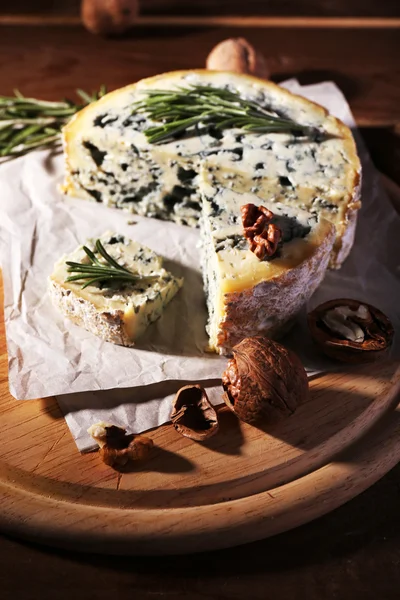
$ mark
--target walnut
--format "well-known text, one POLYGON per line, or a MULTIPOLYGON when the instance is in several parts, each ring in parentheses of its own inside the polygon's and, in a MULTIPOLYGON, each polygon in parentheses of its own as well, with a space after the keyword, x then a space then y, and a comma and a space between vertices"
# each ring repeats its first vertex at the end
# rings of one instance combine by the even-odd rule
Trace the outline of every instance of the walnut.
POLYGON ((222 376, 225 403, 240 419, 249 423, 259 423, 272 424, 293 414, 298 406, 308 398, 308 381, 306 373, 298 357, 292 352, 276 342, 262 336, 255 336, 243 340, 233 348, 233 356, 222 376))
POLYGON ((347 363, 363 363, 379 360, 386 355, 392 343, 394 335, 393 326, 387 317, 376 308, 366 303, 350 299, 335 299, 320 305, 308 314, 308 324, 313 340, 327 356, 347 363))
POLYGON ((248 241, 250 250, 261 260, 274 255, 282 238, 282 232, 280 228, 271 222, 274 216, 272 212, 263 206, 257 206, 250 203, 245 205, 241 206, 242 222, 244 230, 244 235, 248 241))
POLYGON ((267 79, 268 73, 265 60, 262 54, 256 51, 254 47, 244 38, 230 38, 221 42, 214 47, 208 56, 206 62, 206 68, 211 70, 222 71, 228 71, 248 74, 267 79))
POLYGON ((173 409, 170 418, 176 430, 184 436, 197 441, 202 441, 214 435, 218 430, 218 420, 216 412, 209 401, 206 391, 199 384, 183 386, 177 393, 173 402, 173 409))
POLYGON ((119 34, 128 30, 136 22, 139 11, 139 4, 138 0, 82 0, 81 9, 82 20, 85 26, 90 32, 103 35, 114 34, 119 34))
POLYGON ((98 444, 100 448, 99 453, 104 463, 110 466, 121 467, 126 465, 130 460, 134 461, 146 459, 154 445, 152 440, 146 436, 130 434, 128 436, 125 429, 108 423, 101 422, 91 426, 88 430, 88 432, 98 444))

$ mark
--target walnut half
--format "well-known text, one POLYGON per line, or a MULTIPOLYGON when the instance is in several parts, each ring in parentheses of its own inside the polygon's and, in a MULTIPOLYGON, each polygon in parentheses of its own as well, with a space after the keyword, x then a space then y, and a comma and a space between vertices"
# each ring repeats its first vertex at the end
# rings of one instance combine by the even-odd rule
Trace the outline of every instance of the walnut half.
POLYGON ((197 384, 182 387, 177 393, 173 401, 173 405, 171 415, 171 420, 176 430, 182 435, 196 441, 203 441, 216 434, 219 428, 217 414, 210 402, 204 388, 197 384))
POLYGON ((394 335, 393 326, 387 317, 378 309, 366 303, 351 299, 335 299, 320 305, 308 314, 308 324, 313 340, 327 356, 347 363, 362 363, 375 361, 381 359, 388 351, 392 343, 394 335))

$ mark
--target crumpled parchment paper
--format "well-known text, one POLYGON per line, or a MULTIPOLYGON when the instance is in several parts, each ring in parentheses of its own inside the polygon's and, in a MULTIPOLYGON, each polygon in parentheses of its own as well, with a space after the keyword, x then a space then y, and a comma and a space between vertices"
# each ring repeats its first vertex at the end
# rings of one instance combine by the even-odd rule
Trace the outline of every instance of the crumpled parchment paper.
MULTIPOLYGON (((105 420, 126 427, 129 432, 141 432, 168 421, 172 397, 179 387, 190 381, 204 383, 214 404, 221 402, 221 388, 217 384, 227 359, 204 352, 206 313, 199 262, 198 231, 187 227, 131 215, 86 201, 63 196, 57 189, 63 178, 63 159, 45 152, 37 152, 0 166, 0 263, 3 271, 10 391, 18 399, 30 399, 55 395, 79 449, 84 452, 94 446, 86 430, 94 421, 105 420), (52 306, 46 292, 47 278, 60 255, 70 251, 90 237, 98 236, 107 230, 112 230, 142 242, 165 257, 166 265, 175 275, 185 277, 184 287, 167 308, 162 318, 152 326, 134 349, 125 348, 104 342, 63 318, 52 306)), ((399 299, 400 218, 392 207, 363 145, 355 131, 363 166, 363 207, 360 213, 355 244, 350 256, 340 271, 330 271, 310 302, 309 308, 334 297, 353 297, 374 304, 390 317, 396 329, 400 323, 399 299)), ((284 86, 321 104, 351 127, 355 124, 348 105, 339 89, 331 82, 302 87, 293 79, 284 86)), ((333 364, 318 355, 313 348, 306 330, 304 313, 285 342, 299 353, 310 375, 332 368, 333 364)), ((400 354, 398 340, 392 356, 400 354)))

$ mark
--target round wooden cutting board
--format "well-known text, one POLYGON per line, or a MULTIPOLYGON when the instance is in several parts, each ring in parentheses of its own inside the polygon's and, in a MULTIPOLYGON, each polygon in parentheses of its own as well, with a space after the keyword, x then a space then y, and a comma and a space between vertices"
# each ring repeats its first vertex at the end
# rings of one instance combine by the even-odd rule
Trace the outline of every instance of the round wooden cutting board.
POLYGON ((339 366, 335 372, 316 377, 310 383, 310 399, 288 420, 266 431, 239 422, 227 408, 219 407, 220 432, 205 443, 196 443, 180 436, 169 424, 150 432, 156 446, 153 455, 148 461, 119 473, 102 463, 97 453, 83 455, 79 454, 55 400, 17 401, 8 393, 7 362, 4 322, 0 319, 0 400, 1 420, 0 471, 0 531, 52 545, 72 548, 77 550, 115 554, 162 554, 221 548, 251 541, 279 533, 319 517, 346 502, 374 483, 400 460, 400 368, 398 363, 390 362, 359 367, 339 366))

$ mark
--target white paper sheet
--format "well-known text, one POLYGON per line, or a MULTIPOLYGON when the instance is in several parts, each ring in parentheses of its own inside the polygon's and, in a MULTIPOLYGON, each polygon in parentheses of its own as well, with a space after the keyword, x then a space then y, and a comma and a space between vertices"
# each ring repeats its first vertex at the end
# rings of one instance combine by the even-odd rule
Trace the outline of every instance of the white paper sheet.
POLYGON ((3 166, 0 171, 1 201, 1 252, 5 292, 5 317, 10 364, 10 390, 17 399, 27 399, 62 394, 150 384, 169 379, 205 379, 219 376, 224 359, 204 351, 207 341, 205 330, 206 313, 202 280, 199 268, 198 233, 196 229, 136 216, 79 199, 64 196, 57 192, 57 185, 63 180, 62 156, 50 161, 47 153, 41 152, 3 166), (85 242, 88 238, 97 236, 108 230, 124 234, 149 246, 167 259, 164 265, 176 275, 184 277, 184 286, 166 309, 161 319, 150 327, 134 349, 107 343, 64 318, 52 305, 47 294, 47 279, 59 257, 85 242), (136 225, 127 224, 133 219, 136 225))
MULTIPOLYGON (((5 317, 9 362, 10 391, 18 400, 56 395, 79 450, 87 450, 93 445, 85 430, 95 421, 107 420, 127 427, 129 432, 140 432, 168 421, 172 394, 187 381, 205 381, 213 403, 219 403, 221 390, 215 384, 227 360, 204 352, 206 336, 204 329, 206 316, 199 263, 197 230, 168 223, 134 216, 85 201, 62 196, 56 189, 63 176, 62 156, 52 157, 46 152, 39 152, 0 166, 0 261, 3 271, 5 298, 5 317), (151 326, 136 348, 130 349, 104 342, 62 318, 52 306, 46 293, 46 281, 56 259, 87 239, 107 230, 113 230, 143 242, 166 257, 166 267, 185 279, 184 287, 167 308, 162 319, 151 326), (132 218, 137 224, 127 224, 132 218)), ((363 164, 363 205, 358 224, 355 246, 341 271, 329 273, 311 300, 309 308, 333 297, 354 297, 374 304, 388 315, 396 328, 400 325, 399 298, 400 221, 380 185, 379 178, 363 146, 358 144, 363 164)), ((354 122, 346 101, 336 86, 330 82, 303 87, 292 79, 286 87, 323 105, 353 128, 354 122)), ((285 342, 298 352, 310 373, 331 368, 333 364, 315 354, 302 316, 285 342)), ((399 353, 398 342, 393 357, 399 353)))

